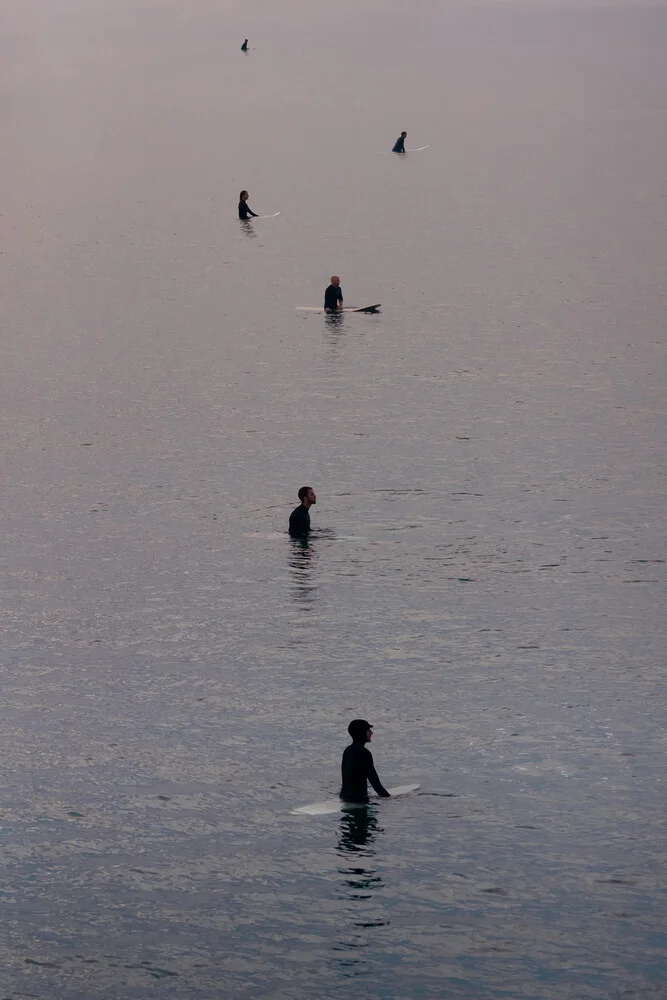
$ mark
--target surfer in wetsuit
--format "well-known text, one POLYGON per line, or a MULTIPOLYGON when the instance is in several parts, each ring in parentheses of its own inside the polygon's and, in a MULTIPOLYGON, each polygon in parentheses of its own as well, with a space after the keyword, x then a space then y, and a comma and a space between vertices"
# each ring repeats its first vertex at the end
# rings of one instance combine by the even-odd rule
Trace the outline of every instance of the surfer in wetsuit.
POLYGON ((241 191, 239 197, 239 206, 238 204, 239 219, 247 221, 249 217, 257 217, 257 213, 255 213, 248 207, 247 201, 250 194, 246 191, 241 191))
POLYGON ((335 275, 331 277, 331 283, 325 291, 324 304, 324 308, 325 312, 336 312, 343 309, 343 295, 340 286, 340 280, 339 276, 335 275))
POLYGON ((396 141, 392 149, 392 152, 406 153, 404 143, 407 136, 407 132, 404 130, 396 141))
POLYGON ((291 513, 289 519, 289 533, 292 537, 299 538, 306 538, 310 531, 310 521, 309 508, 316 503, 316 496, 312 486, 302 486, 298 492, 298 496, 300 503, 291 513))
POLYGON ((368 803, 367 782, 370 782, 376 793, 381 797, 390 797, 390 793, 382 785, 375 769, 371 752, 364 746, 372 740, 372 725, 365 720, 355 719, 348 725, 348 731, 353 741, 343 752, 341 768, 342 772, 342 786, 339 794, 341 799, 348 802, 368 803))
POLYGON ((248 41, 247 37, 244 41, 243 45, 241 47, 241 51, 246 52, 248 51, 248 41))

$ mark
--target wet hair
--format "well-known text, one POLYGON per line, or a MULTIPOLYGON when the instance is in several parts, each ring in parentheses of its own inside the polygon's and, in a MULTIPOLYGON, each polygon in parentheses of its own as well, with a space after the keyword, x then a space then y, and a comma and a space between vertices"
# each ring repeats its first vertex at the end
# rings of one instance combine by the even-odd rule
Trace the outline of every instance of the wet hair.
POLYGON ((353 740, 365 740, 367 731, 372 728, 371 724, 365 720, 361 719, 353 719, 348 726, 348 732, 353 740))
POLYGON ((298 499, 302 502, 312 488, 311 486, 302 486, 298 492, 298 499))
POLYGON ((244 190, 243 189, 240 193, 239 198, 240 201, 244 200, 244 195, 247 199, 249 196, 248 192, 244 190))
POLYGON ((402 130, 401 135, 403 137, 407 136, 407 132, 402 130))

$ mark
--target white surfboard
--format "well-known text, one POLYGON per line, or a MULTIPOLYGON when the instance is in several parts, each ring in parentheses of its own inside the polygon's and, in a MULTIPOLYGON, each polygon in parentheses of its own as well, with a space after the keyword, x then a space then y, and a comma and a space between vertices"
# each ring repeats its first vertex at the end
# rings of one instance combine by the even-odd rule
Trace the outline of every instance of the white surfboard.
POLYGON ((269 218, 273 218, 281 214, 280 211, 276 212, 276 213, 260 215, 256 216, 256 218, 262 219, 269 218))
MULTIPOLYGON (((327 312, 327 315, 335 315, 339 312, 346 312, 367 313, 369 314, 378 313, 380 308, 381 302, 364 307, 344 307, 340 310, 327 312)), ((295 309, 302 311, 308 311, 322 314, 326 311, 321 307, 299 306, 295 306, 295 309)))
POLYGON ((264 540, 268 540, 285 539, 286 532, 246 532, 242 533, 242 537, 252 538, 264 540))
MULTIPOLYGON (((381 800, 376 796, 372 796, 369 803, 351 803, 343 801, 339 798, 332 799, 322 802, 298 807, 290 811, 292 815, 324 815, 336 813, 353 809, 365 808, 369 804, 375 804, 381 800)), ((391 796, 395 797, 408 794, 420 788, 420 784, 408 784, 410 785, 399 786, 387 789, 391 796)))
MULTIPOLYGON (((422 147, 412 148, 406 148, 403 152, 411 152, 422 151, 426 149, 430 148, 430 143, 422 147)), ((376 151, 378 153, 385 153, 389 152, 393 153, 396 151, 392 150, 388 150, 376 151)))

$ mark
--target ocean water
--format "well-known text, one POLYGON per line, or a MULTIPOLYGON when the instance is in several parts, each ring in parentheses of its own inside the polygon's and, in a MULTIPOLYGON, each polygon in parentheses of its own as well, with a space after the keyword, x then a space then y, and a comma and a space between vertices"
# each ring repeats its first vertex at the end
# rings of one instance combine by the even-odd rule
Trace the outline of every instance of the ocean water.
POLYGON ((179 3, 170 0, 6 0, 3 17, 4 106, 2 416, 4 554, 2 562, 0 999, 5 1000, 246 1000, 432 1000, 658 1000, 667 996, 665 913, 665 275, 667 8, 661 4, 375 2, 179 3), (290 816, 292 807, 335 796, 348 721, 358 715, 374 723, 373 755, 385 784, 421 783, 420 792, 347 815, 290 816), (339 273, 347 305, 382 302, 382 313, 331 318, 293 308, 319 304, 330 274, 339 273), (300 485, 316 487, 312 539, 295 543, 284 531, 300 485), (242 187, 254 211, 281 215, 242 225, 235 212, 242 187), (388 153, 401 129, 422 153, 388 153))

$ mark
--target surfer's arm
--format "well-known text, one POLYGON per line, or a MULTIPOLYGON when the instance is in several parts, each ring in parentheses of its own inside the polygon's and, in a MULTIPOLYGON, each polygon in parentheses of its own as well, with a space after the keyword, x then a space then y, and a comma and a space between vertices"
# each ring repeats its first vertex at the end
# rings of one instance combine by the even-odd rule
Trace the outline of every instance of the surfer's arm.
POLYGON ((370 751, 366 751, 367 755, 366 762, 366 776, 373 789, 379 797, 390 797, 390 794, 381 783, 378 775, 373 763, 373 759, 370 751))

